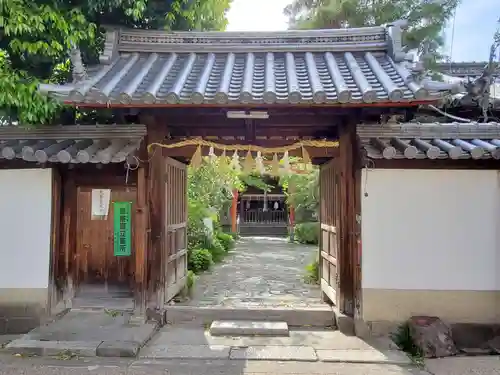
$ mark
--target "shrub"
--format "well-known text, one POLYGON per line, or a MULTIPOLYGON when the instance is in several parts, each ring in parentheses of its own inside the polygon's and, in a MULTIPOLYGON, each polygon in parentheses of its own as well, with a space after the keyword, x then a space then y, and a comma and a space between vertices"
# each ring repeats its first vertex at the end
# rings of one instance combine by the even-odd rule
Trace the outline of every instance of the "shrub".
POLYGON ((319 265, 319 261, 317 260, 306 266, 306 274, 304 278, 305 282, 311 284, 319 284, 320 278, 319 265))
POLYGON ((226 254, 226 250, 223 245, 219 240, 217 237, 214 237, 208 249, 211 253, 213 262, 219 262, 223 259, 226 254))
POLYGON ((423 350, 415 344, 415 343, 409 323, 405 322, 406 323, 401 324, 395 332, 391 334, 391 338, 394 343, 403 351, 407 353, 415 364, 419 365, 423 365, 423 350))
POLYGON ((194 272, 196 274, 208 270, 213 263, 212 253, 207 249, 202 249, 196 248, 191 251, 189 256, 188 263, 188 269, 194 272))
POLYGON ((305 244, 319 244, 320 226, 319 222, 309 222, 305 223, 295 224, 295 240, 300 243, 305 244))
POLYGON ((195 273, 191 270, 188 270, 187 277, 186 285, 187 293, 190 296, 194 287, 196 281, 196 277, 195 273))
POLYGON ((222 245, 226 252, 233 248, 235 240, 234 240, 232 235, 227 233, 222 232, 218 232, 217 234, 217 238, 218 240, 222 245))
POLYGON ((238 240, 240 236, 239 237, 239 233, 235 232, 229 232, 231 233, 227 233, 234 239, 232 240, 236 241, 238 240))

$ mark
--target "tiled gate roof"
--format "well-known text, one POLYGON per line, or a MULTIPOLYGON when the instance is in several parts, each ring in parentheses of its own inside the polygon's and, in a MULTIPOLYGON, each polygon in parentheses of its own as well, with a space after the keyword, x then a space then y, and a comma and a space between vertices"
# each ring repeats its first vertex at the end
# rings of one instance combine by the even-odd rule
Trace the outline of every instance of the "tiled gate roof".
POLYGON ((500 159, 500 123, 449 123, 445 124, 439 123, 424 124, 416 123, 409 123, 405 124, 369 125, 359 126, 357 130, 361 143, 369 158, 377 159, 500 159))
POLYGON ((95 126, 89 125, 85 126, 63 126, 35 129, 24 129, 13 126, 0 127, 0 160, 19 160, 42 163, 50 162, 79 164, 92 163, 100 163, 104 164, 124 162, 131 159, 139 148, 142 140, 146 133, 145 125, 128 125, 124 126, 112 125, 95 126))
POLYGON ((101 57, 101 65, 90 67, 85 73, 78 55, 73 54, 73 64, 76 68, 75 81, 69 85, 41 85, 41 90, 68 102, 134 105, 175 104, 197 105, 202 104, 273 104, 386 103, 436 99, 436 93, 428 89, 425 82, 420 82, 402 52, 400 23, 384 27, 371 27, 355 29, 320 30, 265 33, 181 33, 141 30, 112 30, 107 33, 106 47, 101 57))

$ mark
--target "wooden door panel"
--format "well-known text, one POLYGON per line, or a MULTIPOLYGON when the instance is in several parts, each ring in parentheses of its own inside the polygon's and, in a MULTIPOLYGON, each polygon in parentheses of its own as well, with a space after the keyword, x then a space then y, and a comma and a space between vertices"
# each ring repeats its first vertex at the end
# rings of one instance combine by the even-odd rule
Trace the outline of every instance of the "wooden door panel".
POLYGON ((131 256, 114 256, 114 241, 113 220, 114 214, 113 201, 132 201, 132 239, 133 235, 134 210, 136 197, 135 188, 124 189, 112 189, 108 216, 104 219, 93 219, 91 209, 92 202, 91 193, 92 189, 79 187, 77 195, 77 232, 76 251, 77 283, 93 283, 132 284, 134 268, 133 256, 134 252, 133 247, 131 256))
POLYGON ((164 245, 165 261, 165 300, 168 302, 183 289, 186 284, 187 278, 187 169, 185 165, 171 158, 165 158, 166 167, 165 206, 165 241, 164 245))
POLYGON ((320 171, 320 246, 319 263, 321 287, 323 293, 324 299, 328 300, 338 306, 338 289, 339 285, 338 274, 338 252, 339 238, 337 233, 337 229, 339 220, 338 191, 338 177, 333 160, 328 163, 321 166, 320 171))

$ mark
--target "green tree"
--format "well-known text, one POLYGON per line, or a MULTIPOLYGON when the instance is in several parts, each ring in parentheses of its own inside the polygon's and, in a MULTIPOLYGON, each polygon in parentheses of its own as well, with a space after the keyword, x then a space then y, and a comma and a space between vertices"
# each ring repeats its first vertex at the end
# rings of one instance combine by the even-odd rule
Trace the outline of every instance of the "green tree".
POLYGON ((357 27, 380 25, 402 19, 407 19, 409 27, 404 36, 404 43, 410 49, 419 49, 421 53, 425 50, 430 56, 438 57, 440 48, 444 43, 442 31, 448 21, 453 15, 461 0, 293 0, 293 2, 285 8, 285 13, 289 18, 291 28, 296 29, 357 27))
POLYGON ((231 0, 30 0, 0 0, 0 112, 0 116, 7 116, 26 124, 46 123, 60 111, 60 106, 39 94, 36 89, 39 82, 61 81, 68 78, 70 65, 68 59, 70 51, 74 45, 82 48, 84 63, 95 63, 103 44, 102 26, 109 25, 144 28, 179 30, 223 30, 227 24, 226 13, 231 0))
POLYGON ((300 174, 296 173, 285 175, 280 178, 280 183, 285 191, 288 204, 293 206, 295 210, 296 222, 305 222, 317 220, 319 212, 319 168, 314 167, 307 173, 300 174))

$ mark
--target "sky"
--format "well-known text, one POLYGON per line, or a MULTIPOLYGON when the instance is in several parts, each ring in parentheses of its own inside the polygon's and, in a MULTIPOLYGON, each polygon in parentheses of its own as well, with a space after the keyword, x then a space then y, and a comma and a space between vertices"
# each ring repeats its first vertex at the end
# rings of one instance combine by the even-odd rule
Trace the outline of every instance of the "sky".
MULTIPOLYGON (((456 12, 453 32, 452 21, 446 31, 446 46, 443 54, 451 56, 453 61, 487 61, 489 54, 489 49, 492 42, 492 38, 497 26, 496 22, 500 16, 499 0, 463 0, 456 12)), ((227 31, 278 31, 287 29, 287 19, 283 14, 284 7, 289 4, 292 0, 234 0, 228 15, 229 23, 227 31)))

